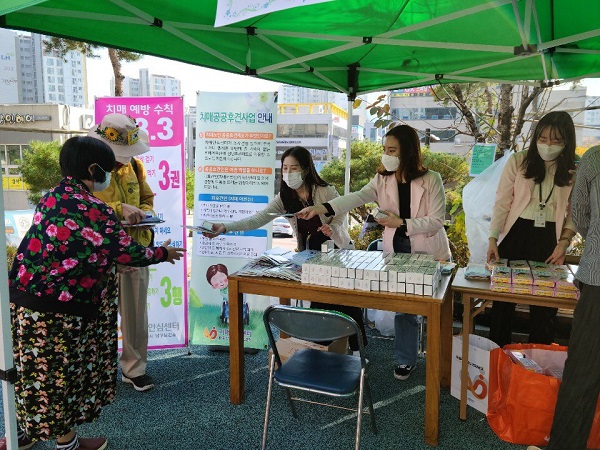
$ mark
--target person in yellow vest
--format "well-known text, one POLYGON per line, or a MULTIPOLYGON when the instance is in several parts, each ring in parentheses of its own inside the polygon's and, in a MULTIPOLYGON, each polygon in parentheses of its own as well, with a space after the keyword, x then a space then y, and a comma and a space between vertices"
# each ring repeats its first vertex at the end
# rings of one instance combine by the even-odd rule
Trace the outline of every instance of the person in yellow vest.
MULTIPOLYGON (((142 162, 134 157, 149 151, 148 136, 145 131, 141 130, 134 119, 123 114, 114 113, 106 115, 98 126, 90 131, 89 135, 105 142, 113 149, 117 163, 113 169, 110 185, 103 191, 98 193, 98 197, 112 208, 119 219, 131 225, 137 224, 145 218, 147 213, 153 213, 154 195, 146 180, 146 170, 142 162)), ((123 382, 131 384, 138 391, 146 391, 153 388, 155 384, 151 376, 146 373, 147 363, 148 331, 147 296, 150 270, 146 267, 137 268, 121 267, 119 271, 119 311, 121 319, 122 351, 120 361, 123 382)), ((128 234, 139 244, 147 246, 153 242, 153 232, 151 228, 143 227, 125 227, 128 234)))

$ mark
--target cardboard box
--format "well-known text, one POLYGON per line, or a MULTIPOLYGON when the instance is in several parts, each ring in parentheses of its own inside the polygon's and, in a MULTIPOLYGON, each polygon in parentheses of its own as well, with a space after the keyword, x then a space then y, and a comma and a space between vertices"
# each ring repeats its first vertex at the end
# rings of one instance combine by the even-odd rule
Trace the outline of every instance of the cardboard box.
MULTIPOLYGON (((279 339, 276 343, 282 363, 284 363, 296 352, 302 349, 310 348, 317 350, 345 354, 348 352, 348 338, 339 339, 326 346, 312 342, 290 337, 291 338, 279 339)), ((270 364, 272 353, 271 348, 268 355, 270 364)))

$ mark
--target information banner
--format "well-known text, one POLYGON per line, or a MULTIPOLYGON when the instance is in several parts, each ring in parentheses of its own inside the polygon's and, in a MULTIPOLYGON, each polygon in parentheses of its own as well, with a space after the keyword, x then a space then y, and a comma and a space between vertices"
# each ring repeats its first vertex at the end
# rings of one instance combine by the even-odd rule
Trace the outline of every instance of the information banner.
MULTIPOLYGON (((227 223, 245 218, 265 208, 273 196, 274 186, 276 143, 276 96, 272 93, 211 93, 199 92, 197 100, 194 225, 198 226, 205 220, 215 223, 227 223)), ((263 228, 241 232, 231 232, 209 240, 200 233, 195 233, 193 242, 192 275, 190 283, 190 343, 205 345, 229 345, 229 309, 227 276, 261 254, 271 246, 271 223, 263 228)), ((243 315, 245 347, 267 348, 267 339, 262 318, 263 311, 269 305, 269 298, 252 295, 244 295, 243 315)))
POLYGON ((497 144, 475 144, 472 149, 472 153, 470 171, 470 176, 475 176, 481 173, 494 162, 496 152, 497 144))
MULTIPOLYGON (((155 245, 160 246, 166 239, 171 239, 171 246, 186 247, 186 233, 184 227, 186 219, 185 196, 184 126, 183 101, 182 97, 116 97, 114 98, 97 98, 95 106, 95 123, 98 124, 107 113, 121 113, 133 117, 148 134, 151 150, 136 157, 143 162, 147 172, 147 182, 155 194, 154 209, 158 217, 166 221, 154 228, 155 234, 155 245)), ((185 257, 173 264, 165 263, 149 266, 150 274, 148 296, 149 349, 184 347, 188 343, 187 317, 187 263, 185 257)))

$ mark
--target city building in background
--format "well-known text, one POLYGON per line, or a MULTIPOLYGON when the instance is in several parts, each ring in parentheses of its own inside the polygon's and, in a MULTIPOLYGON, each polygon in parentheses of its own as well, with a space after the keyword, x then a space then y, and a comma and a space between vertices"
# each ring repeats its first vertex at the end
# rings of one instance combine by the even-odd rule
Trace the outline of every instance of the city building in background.
POLYGON ((62 104, 77 107, 84 107, 88 106, 87 88, 86 57, 78 51, 70 51, 60 58, 54 51, 49 52, 45 50, 43 35, 32 33, 18 33, 0 28, 0 103, 36 104, 41 103, 62 104))
MULTIPOLYGON (((181 81, 171 76, 151 74, 147 68, 139 69, 139 79, 129 77, 125 77, 123 81, 123 97, 154 97, 177 96, 181 96, 181 81)), ((113 77, 110 83, 111 92, 114 93, 115 85, 113 77)))
POLYGON ((583 133, 582 144, 584 147, 593 146, 599 144, 600 142, 600 96, 588 96, 586 99, 586 107, 589 108, 595 107, 599 109, 591 109, 585 111, 583 133))
POLYGON ((19 168, 19 161, 28 150, 31 141, 56 141, 62 143, 72 136, 86 134, 94 124, 93 110, 64 105, 45 103, 47 104, 0 104, 0 154, 2 175, 4 206, 6 210, 15 210, 28 209, 32 207, 27 198, 27 192, 19 168))

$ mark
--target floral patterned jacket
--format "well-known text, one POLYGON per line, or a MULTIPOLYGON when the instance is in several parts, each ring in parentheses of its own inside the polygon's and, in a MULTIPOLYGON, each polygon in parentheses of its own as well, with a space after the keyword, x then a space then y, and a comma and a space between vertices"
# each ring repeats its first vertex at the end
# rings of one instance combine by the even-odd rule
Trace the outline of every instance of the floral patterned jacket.
POLYGON ((9 281, 11 302, 40 312, 55 312, 92 317, 96 315, 100 299, 111 290, 106 288, 113 278, 115 263, 140 267, 165 261, 168 255, 163 247, 145 247, 138 244, 126 233, 111 208, 92 194, 82 182, 67 176, 56 187, 43 197, 37 206, 31 226, 20 245, 9 275, 9 281))

